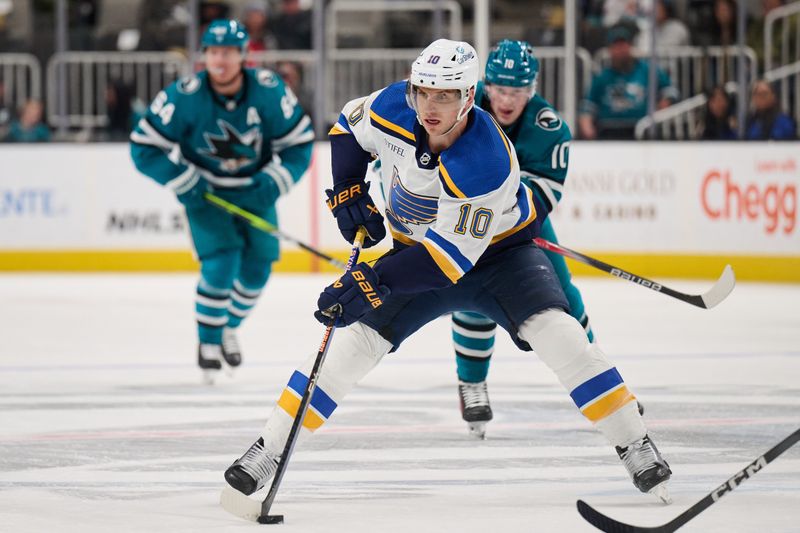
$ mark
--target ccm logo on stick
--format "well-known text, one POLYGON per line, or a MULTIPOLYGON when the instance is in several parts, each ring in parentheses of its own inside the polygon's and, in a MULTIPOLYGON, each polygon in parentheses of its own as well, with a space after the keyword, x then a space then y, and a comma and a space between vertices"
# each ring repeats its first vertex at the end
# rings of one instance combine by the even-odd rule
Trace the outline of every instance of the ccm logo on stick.
POLYGON ((760 183, 738 184, 730 179, 730 171, 710 171, 702 181, 701 200, 703 211, 712 219, 746 219, 754 222, 764 216, 767 221, 765 227, 766 233, 773 234, 782 223, 783 234, 791 234, 796 226, 797 203, 797 192, 794 184, 760 183))

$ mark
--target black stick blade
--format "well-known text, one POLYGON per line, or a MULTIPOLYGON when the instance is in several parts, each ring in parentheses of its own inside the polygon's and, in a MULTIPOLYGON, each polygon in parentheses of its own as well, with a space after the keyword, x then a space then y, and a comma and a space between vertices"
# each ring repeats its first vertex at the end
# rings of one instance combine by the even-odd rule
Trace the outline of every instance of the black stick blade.
POLYGON ((284 524, 284 515, 263 515, 258 517, 257 521, 261 524, 284 524))
POLYGON ((636 526, 623 523, 615 520, 599 512, 583 501, 578 499, 577 504, 578 511, 585 520, 597 528, 607 533, 673 533, 677 528, 671 526, 671 523, 662 526, 648 527, 636 526))

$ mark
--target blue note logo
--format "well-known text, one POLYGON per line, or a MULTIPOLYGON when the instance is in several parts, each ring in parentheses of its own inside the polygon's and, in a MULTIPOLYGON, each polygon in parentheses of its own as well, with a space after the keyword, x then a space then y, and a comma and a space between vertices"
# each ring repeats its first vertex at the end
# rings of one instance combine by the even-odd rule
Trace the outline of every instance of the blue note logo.
POLYGON ((437 219, 438 205, 438 198, 416 195, 405 188, 402 183, 397 168, 393 167, 391 186, 388 197, 387 218, 394 229, 406 235, 412 235, 412 230, 406 226, 410 224, 417 225, 421 224, 426 225, 433 223, 437 219))

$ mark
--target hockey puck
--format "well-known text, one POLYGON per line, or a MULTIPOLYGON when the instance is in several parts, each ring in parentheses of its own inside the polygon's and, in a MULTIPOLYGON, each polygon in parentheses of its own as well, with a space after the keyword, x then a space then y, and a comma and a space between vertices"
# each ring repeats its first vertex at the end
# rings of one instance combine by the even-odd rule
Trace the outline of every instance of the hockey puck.
POLYGON ((258 517, 257 521, 261 524, 280 524, 284 523, 284 515, 263 515, 258 517))

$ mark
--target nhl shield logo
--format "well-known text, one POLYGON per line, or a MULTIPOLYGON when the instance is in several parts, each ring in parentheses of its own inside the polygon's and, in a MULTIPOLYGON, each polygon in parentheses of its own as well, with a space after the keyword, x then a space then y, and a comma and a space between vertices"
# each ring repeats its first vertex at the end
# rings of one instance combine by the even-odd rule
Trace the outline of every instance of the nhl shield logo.
POLYGON ((431 157, 429 153, 425 152, 420 157, 420 163, 423 165, 427 165, 431 162, 431 157))
POLYGON ((555 131, 561 128, 562 120, 552 108, 543 108, 538 113, 536 117, 536 122, 537 126, 547 131, 555 131))

